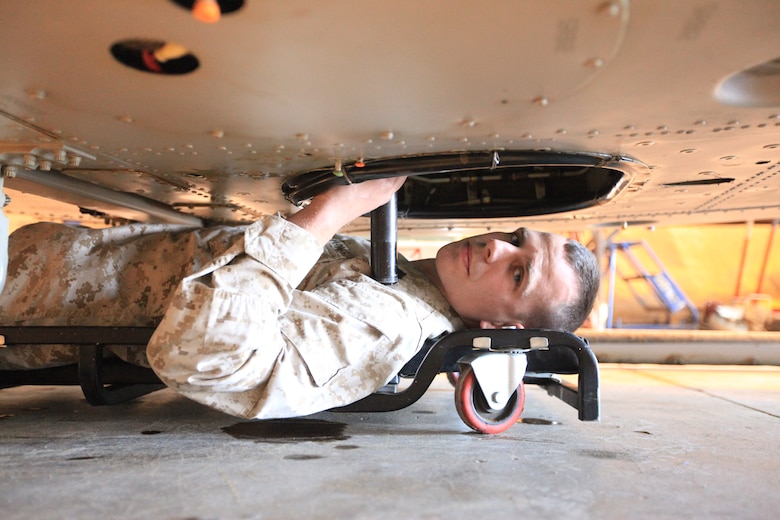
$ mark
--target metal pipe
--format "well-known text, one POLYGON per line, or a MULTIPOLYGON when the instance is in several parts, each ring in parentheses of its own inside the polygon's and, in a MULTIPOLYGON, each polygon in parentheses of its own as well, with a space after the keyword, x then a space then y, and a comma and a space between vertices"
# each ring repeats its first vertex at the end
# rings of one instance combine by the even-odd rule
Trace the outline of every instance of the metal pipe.
MULTIPOLYGON (((136 194, 118 191, 74 178, 54 170, 48 171, 20 169, 16 173, 15 177, 8 179, 9 188, 18 180, 26 181, 50 188, 58 192, 86 198, 127 209, 134 210, 164 222, 201 227, 203 224, 200 218, 174 210, 169 206, 153 199, 146 198, 136 194)), ((28 189, 23 191, 35 192, 28 189)))
POLYGON ((396 268, 397 256, 397 215, 396 194, 393 194, 392 198, 384 205, 372 211, 370 215, 371 221, 371 266, 372 278, 384 284, 389 285, 395 284, 398 280, 396 268))
POLYGON ((5 215, 3 211, 6 196, 3 191, 4 177, 0 171, 0 292, 2 292, 5 283, 7 272, 8 258, 8 252, 9 219, 5 215))
POLYGON ((606 328, 610 329, 613 327, 614 311, 615 289, 616 280, 617 250, 616 250, 619 245, 608 239, 608 246, 610 251, 609 255, 608 274, 609 278, 608 295, 608 313, 606 323, 606 328))
POLYGON ((737 283, 735 291, 735 297, 739 297, 741 293, 741 285, 747 258, 747 254, 751 238, 753 225, 753 221, 746 221, 746 232, 738 273, 737 283))
POLYGON ((581 329, 576 332, 589 340, 591 349, 601 363, 656 364, 754 365, 780 365, 780 333, 714 330, 618 329, 601 331, 581 329))
POLYGON ((765 277, 766 270, 771 253, 774 240, 775 234, 779 221, 778 219, 773 219, 770 234, 766 248, 757 286, 756 292, 760 294, 762 290, 763 284, 765 277))

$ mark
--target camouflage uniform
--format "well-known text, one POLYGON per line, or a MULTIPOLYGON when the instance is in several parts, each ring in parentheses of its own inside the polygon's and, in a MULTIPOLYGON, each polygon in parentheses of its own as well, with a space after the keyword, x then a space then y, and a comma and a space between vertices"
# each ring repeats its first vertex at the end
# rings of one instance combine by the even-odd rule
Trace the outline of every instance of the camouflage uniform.
MULTIPOLYGON (((159 324, 146 352, 153 369, 168 385, 194 400, 236 416, 261 418, 299 416, 354 402, 384 385, 410 359, 426 339, 463 326, 435 285, 408 262, 399 258, 399 269, 404 273, 397 285, 387 287, 369 278, 369 246, 366 240, 338 236, 322 249, 309 233, 279 217, 270 216, 245 228, 175 229, 170 226, 133 226, 96 231, 63 229, 64 236, 47 229, 49 235, 36 239, 34 229, 21 243, 14 233, 8 284, 0 303, 0 324, 101 324, 136 325, 159 324), (29 255, 41 255, 40 248, 54 255, 46 261, 32 262, 29 255), (71 247, 50 245, 64 240, 72 242, 71 247)), ((72 352, 59 352, 43 361, 73 362, 72 352)), ((0 366, 12 351, 0 348, 0 366)), ((32 356, 33 366, 38 366, 39 356, 32 356)))
MULTIPOLYGON (((18 229, 9 238, 9 261, 7 282, 0 296, 0 325, 105 325, 154 326, 159 322, 178 283, 183 277, 200 268, 225 250, 242 235, 243 229, 239 227, 222 227, 198 229, 166 224, 136 224, 97 230, 51 223, 38 223, 18 229)), ((79 357, 75 346, 39 346, 24 348, 20 347, 0 348, 0 368, 7 369, 41 368, 76 363, 79 357)), ((129 361, 148 367, 144 348, 112 347, 113 351, 129 361)))

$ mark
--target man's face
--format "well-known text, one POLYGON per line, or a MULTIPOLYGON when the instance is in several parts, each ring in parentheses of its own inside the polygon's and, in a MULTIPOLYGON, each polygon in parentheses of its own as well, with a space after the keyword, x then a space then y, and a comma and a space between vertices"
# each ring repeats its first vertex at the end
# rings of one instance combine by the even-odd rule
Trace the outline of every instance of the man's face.
POLYGON ((565 302, 572 298, 578 284, 576 275, 566 259, 564 248, 567 239, 562 236, 520 228, 513 233, 496 232, 472 237, 448 244, 438 251, 435 262, 438 275, 446 297, 455 310, 469 327, 490 325, 496 327, 516 325, 523 326, 522 316, 527 316, 540 302, 552 306, 559 302, 565 302))

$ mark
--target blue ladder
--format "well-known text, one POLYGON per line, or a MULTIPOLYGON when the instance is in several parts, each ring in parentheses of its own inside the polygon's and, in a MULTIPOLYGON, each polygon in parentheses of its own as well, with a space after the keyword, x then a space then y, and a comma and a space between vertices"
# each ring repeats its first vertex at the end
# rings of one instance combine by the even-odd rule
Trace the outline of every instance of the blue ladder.
POLYGON ((614 328, 614 294, 617 275, 624 281, 634 297, 648 311, 664 311, 668 314, 666 324, 658 325, 646 324, 628 325, 622 324, 621 327, 646 328, 658 327, 669 328, 694 328, 698 325, 699 313, 693 302, 689 299, 668 273, 660 260, 647 243, 643 241, 609 241, 607 246, 609 250, 609 293, 608 312, 606 328, 614 328), (688 309, 690 321, 679 325, 671 324, 672 315, 688 309), (648 259, 654 264, 652 272, 645 267, 637 255, 633 253, 632 248, 641 248, 648 259), (626 259, 633 272, 629 274, 625 274, 619 270, 617 266, 619 252, 626 259), (637 282, 644 283, 647 294, 653 295, 656 299, 655 306, 633 286, 637 282))

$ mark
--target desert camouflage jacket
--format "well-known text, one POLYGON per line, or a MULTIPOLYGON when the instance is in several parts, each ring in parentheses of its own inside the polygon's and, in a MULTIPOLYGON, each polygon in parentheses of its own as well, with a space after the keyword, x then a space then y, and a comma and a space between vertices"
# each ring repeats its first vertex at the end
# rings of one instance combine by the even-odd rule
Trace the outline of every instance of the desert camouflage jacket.
MULTIPOLYGON (((400 282, 393 286, 384 286, 369 277, 369 244, 366 240, 337 236, 322 250, 310 234, 279 217, 269 216, 247 227, 229 227, 189 230, 167 225, 136 225, 94 231, 40 223, 12 234, 8 281, 0 301, 0 324, 77 324, 158 325, 147 349, 148 361, 165 383, 194 400, 236 416, 262 418, 304 415, 354 402, 384 385, 418 351, 425 339, 463 326, 437 288, 409 262, 399 258, 400 282)), ((0 366, 39 366, 72 362, 73 351, 66 346, 52 353, 23 354, 0 348, 0 366)), ((144 353, 113 347, 117 354, 133 362, 146 365, 144 353)))

